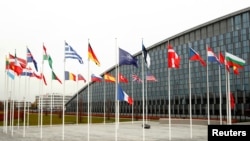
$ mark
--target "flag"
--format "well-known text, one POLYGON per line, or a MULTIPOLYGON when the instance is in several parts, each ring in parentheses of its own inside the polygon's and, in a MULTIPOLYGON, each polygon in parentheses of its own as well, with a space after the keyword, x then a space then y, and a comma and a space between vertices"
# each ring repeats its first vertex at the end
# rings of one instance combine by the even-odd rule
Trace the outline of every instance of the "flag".
POLYGON ((34 72, 33 72, 30 77, 36 77, 38 79, 42 79, 42 76, 41 78, 42 74, 39 75, 34 72))
POLYGON ((65 43, 65 59, 69 58, 73 59, 77 59, 81 65, 82 63, 83 65, 83 61, 80 55, 66 42, 65 43))
POLYGON ((27 64, 27 61, 26 60, 16 56, 16 52, 14 57, 12 54, 9 54, 9 61, 10 65, 12 62, 14 64, 16 61, 19 65, 20 64, 21 69, 22 68, 26 68, 27 64))
POLYGON ((201 61, 199 62, 203 65, 201 66, 206 66, 206 63, 197 52, 190 47, 190 56, 189 60, 196 61, 201 61))
POLYGON ((142 44, 142 50, 144 59, 146 64, 149 69, 150 67, 150 57, 147 50, 146 49, 143 43, 142 44))
POLYGON ((10 62, 9 64, 9 59, 6 55, 5 64, 5 69, 8 70, 9 68, 10 62))
POLYGON ((37 72, 38 70, 37 63, 32 54, 30 50, 29 49, 28 47, 27 49, 27 63, 33 63, 33 64, 35 68, 37 72))
POLYGON ((231 109, 234 109, 235 107, 235 101, 234 97, 232 93, 230 93, 230 101, 231 109))
POLYGON ((52 71, 52 80, 56 80, 60 83, 62 84, 61 80, 57 77, 55 73, 52 71))
POLYGON ((79 79, 77 80, 83 80, 86 84, 86 79, 80 74, 78 74, 77 78, 79 79))
POLYGON ((105 75, 104 73, 104 80, 107 82, 116 82, 115 76, 114 78, 111 74, 106 73, 105 75))
POLYGON ((31 70, 32 70, 30 67, 28 68, 24 68, 22 72, 21 76, 31 76, 32 74, 31 70))
POLYGON ((139 83, 143 82, 142 81, 139 76, 135 75, 137 74, 132 74, 132 78, 134 82, 135 81, 139 83))
POLYGON ((243 67, 245 64, 245 60, 242 59, 234 55, 227 52, 225 53, 226 59, 228 66, 232 67, 233 69, 234 74, 238 75, 239 74, 239 70, 237 69, 242 68, 243 68, 243 67))
POLYGON ((13 81, 15 77, 15 72, 12 70, 8 69, 7 72, 7 74, 13 81))
POLYGON ((137 63, 137 59, 131 55, 131 54, 124 50, 120 48, 119 49, 119 65, 135 65, 133 66, 138 67, 137 63))
POLYGON ((245 60, 242 59, 234 55, 227 52, 225 53, 226 59, 226 60, 229 66, 232 67, 234 66, 238 68, 243 68, 243 67, 245 64, 245 60))
POLYGON ((239 71, 237 67, 235 66, 233 66, 233 70, 234 74, 238 75, 239 73, 239 71))
POLYGON ((41 73, 41 78, 42 78, 45 85, 47 85, 47 83, 44 75, 41 73))
POLYGON ((65 71, 64 75, 65 73, 65 80, 71 80, 76 81, 76 75, 68 71, 65 71))
POLYGON ((11 60, 9 66, 9 68, 15 72, 18 76, 21 75, 21 74, 23 70, 23 69, 20 63, 19 62, 17 56, 16 58, 16 54, 15 52, 15 56, 14 56, 10 54, 9 53, 9 57, 11 60))
POLYGON ((181 59, 177 54, 171 45, 169 43, 168 48, 168 68, 179 68, 180 63, 180 59, 181 59))
POLYGON ((47 51, 45 46, 43 44, 43 60, 48 60, 48 56, 47 51))
POLYGON ((128 79, 126 77, 119 73, 118 76, 119 74, 118 78, 119 76, 119 82, 126 83, 128 83, 128 79))
POLYGON ((92 74, 91 77, 91 81, 96 82, 101 82, 102 81, 102 77, 100 76, 99 76, 92 74))
POLYGON ((216 62, 220 65, 221 64, 220 61, 216 55, 217 54, 213 54, 215 53, 213 52, 211 47, 207 47, 207 58, 209 62, 216 62))
POLYGON ((41 73, 39 74, 41 75, 39 75, 34 72, 29 76, 32 77, 36 77, 36 78, 41 80, 42 78, 45 85, 47 85, 46 79, 45 78, 43 74, 41 73))
POLYGON ((53 69, 52 64, 53 62, 51 56, 49 54, 48 58, 48 62, 51 69, 53 69))
POLYGON ((146 79, 148 81, 152 81, 156 82, 157 80, 154 75, 151 74, 147 74, 146 79))
POLYGON ((96 65, 100 66, 100 63, 97 58, 89 42, 88 47, 88 59, 93 61, 96 65))
POLYGON ((219 60, 221 64, 224 64, 228 72, 230 72, 229 66, 226 60, 225 59, 225 58, 221 52, 220 52, 219 56, 219 60))
POLYGON ((129 96, 127 96, 129 95, 125 93, 122 89, 119 84, 117 84, 118 92, 118 97, 117 95, 118 100, 122 101, 126 101, 128 104, 132 105, 133 103, 133 99, 129 96))

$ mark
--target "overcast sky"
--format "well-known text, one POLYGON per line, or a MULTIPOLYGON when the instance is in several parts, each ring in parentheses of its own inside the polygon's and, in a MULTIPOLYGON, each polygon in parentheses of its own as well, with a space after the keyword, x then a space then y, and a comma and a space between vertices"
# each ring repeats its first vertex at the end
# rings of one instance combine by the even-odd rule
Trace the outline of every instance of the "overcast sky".
MULTIPOLYGON (((250 0, 122 0, 40 0, 9 0, 7 1, 0 1, 0 56, 2 61, 0 61, 0 78, 0 100, 4 99, 11 94, 18 100, 22 100, 24 96, 30 101, 35 101, 35 95, 50 93, 63 93, 67 95, 73 95, 77 90, 87 84, 81 81, 77 83, 72 81, 66 81, 65 86, 54 80, 51 80, 51 71, 47 62, 44 62, 43 71, 47 80, 48 86, 40 87, 38 80, 33 78, 29 80, 24 77, 20 78, 16 77, 14 82, 10 82, 6 91, 5 58, 9 53, 14 54, 16 49, 17 56, 26 59, 26 47, 28 47, 38 63, 40 72, 42 68, 42 45, 44 44, 52 58, 54 71, 57 76, 63 81, 64 70, 72 72, 76 74, 80 73, 88 80, 88 66, 87 57, 88 41, 91 45, 102 66, 99 67, 90 61, 90 73, 100 74, 105 70, 111 67, 116 63, 115 50, 119 47, 133 54, 141 51, 141 46, 142 38, 146 48, 169 37, 196 26, 225 15, 250 6, 250 0), (68 58, 64 64, 64 41, 71 45, 83 59, 84 64, 81 64, 76 60, 68 58), (30 87, 24 87, 29 81, 31 83, 30 87), (8 95, 4 94, 7 90, 8 95), (26 92, 31 94, 24 94, 26 92)), ((28 65, 33 67, 32 62, 28 65)))

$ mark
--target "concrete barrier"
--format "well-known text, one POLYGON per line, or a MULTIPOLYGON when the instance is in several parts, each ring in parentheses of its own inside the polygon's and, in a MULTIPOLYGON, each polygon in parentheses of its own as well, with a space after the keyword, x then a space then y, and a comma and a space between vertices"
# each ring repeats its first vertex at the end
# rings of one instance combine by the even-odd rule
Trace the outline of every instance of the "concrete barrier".
MULTIPOLYGON (((171 124, 190 124, 190 119, 175 119, 171 118, 171 124)), ((203 119, 192 119, 192 124, 195 125, 208 125, 208 121, 203 119)), ((167 118, 160 118, 159 121, 160 124, 169 124, 169 119, 167 118)), ((210 120, 210 125, 219 125, 220 123, 220 121, 218 120, 210 120)), ((224 120, 222 123, 222 124, 226 124, 224 120)))

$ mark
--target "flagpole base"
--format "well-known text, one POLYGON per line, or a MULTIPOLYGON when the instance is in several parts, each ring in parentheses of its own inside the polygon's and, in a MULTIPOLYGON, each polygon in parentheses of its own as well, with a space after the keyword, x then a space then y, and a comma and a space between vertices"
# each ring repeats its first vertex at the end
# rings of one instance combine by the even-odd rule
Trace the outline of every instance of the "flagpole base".
POLYGON ((143 127, 146 129, 150 129, 151 126, 148 124, 144 124, 144 127, 143 125, 142 123, 142 129, 143 127))

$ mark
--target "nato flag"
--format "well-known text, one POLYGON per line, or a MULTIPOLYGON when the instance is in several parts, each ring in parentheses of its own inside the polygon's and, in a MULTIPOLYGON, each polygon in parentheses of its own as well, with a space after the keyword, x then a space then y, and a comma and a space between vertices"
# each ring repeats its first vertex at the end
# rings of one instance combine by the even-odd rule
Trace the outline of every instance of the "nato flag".
POLYGON ((120 48, 119 49, 119 65, 135 65, 133 66, 138 67, 137 63, 137 59, 131 55, 131 54, 124 50, 120 48))

